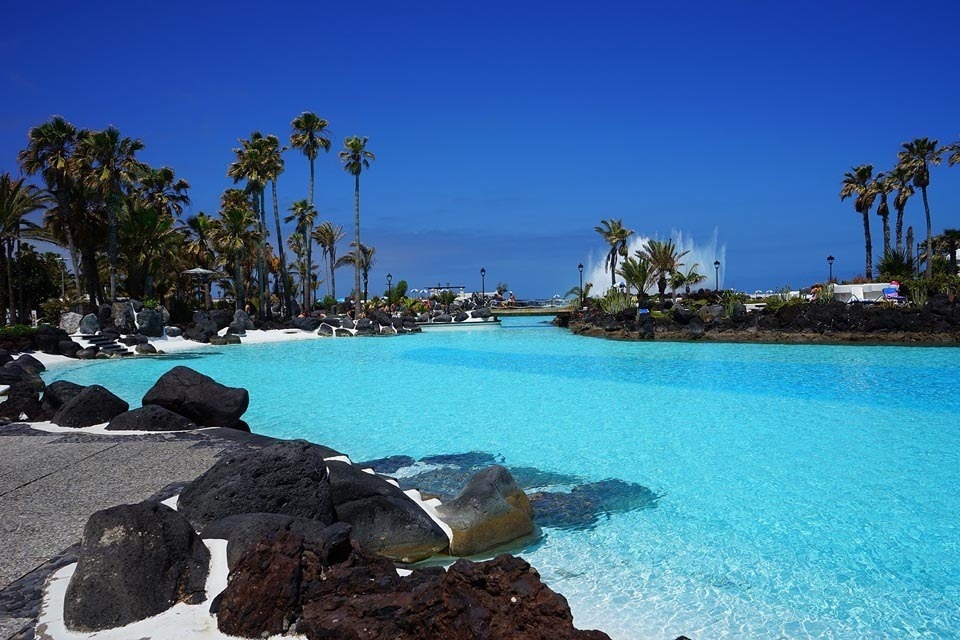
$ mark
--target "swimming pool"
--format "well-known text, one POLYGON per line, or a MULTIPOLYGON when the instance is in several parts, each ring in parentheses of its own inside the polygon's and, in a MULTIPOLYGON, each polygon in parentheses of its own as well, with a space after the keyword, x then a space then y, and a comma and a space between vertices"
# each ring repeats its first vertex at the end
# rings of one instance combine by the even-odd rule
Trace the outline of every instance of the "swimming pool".
POLYGON ((197 355, 73 364, 47 372, 44 378, 103 384, 135 405, 160 374, 179 363, 197 369, 228 385, 248 387, 252 401, 245 418, 256 432, 286 438, 301 437, 339 449, 358 461, 395 454, 414 456, 480 451, 502 456, 505 465, 576 475, 585 483, 615 478, 650 488, 658 497, 655 508, 605 512, 592 527, 545 528, 543 541, 523 553, 550 585, 568 597, 578 628, 600 628, 616 638, 879 638, 951 638, 960 628, 960 394, 959 350, 940 348, 854 347, 612 342, 587 338, 529 320, 510 320, 500 330, 455 332, 380 339, 334 339, 204 350, 197 355))

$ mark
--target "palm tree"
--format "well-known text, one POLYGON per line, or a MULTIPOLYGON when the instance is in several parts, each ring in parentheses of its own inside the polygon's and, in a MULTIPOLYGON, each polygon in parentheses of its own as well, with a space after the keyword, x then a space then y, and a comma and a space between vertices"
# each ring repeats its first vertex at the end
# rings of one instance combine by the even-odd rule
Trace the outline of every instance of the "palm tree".
POLYGON ((273 210, 277 235, 276 243, 279 262, 279 272, 281 284, 280 292, 287 314, 292 311, 292 299, 287 287, 288 279, 286 269, 285 244, 281 228, 277 190, 277 179, 284 169, 284 163, 281 153, 287 149, 280 146, 279 139, 274 135, 268 135, 255 142, 265 151, 263 155, 264 161, 265 175, 269 180, 271 184, 273 210))
POLYGON ((288 223, 295 220, 297 232, 301 237, 302 249, 304 253, 304 264, 301 276, 303 292, 303 307, 309 310, 311 303, 309 292, 313 289, 310 281, 313 272, 312 255, 312 237, 313 227, 317 214, 315 207, 305 199, 293 202, 290 208, 291 215, 285 217, 284 222, 288 223))
POLYGON ((246 290, 244 286, 243 269, 244 262, 260 245, 259 221, 251 194, 238 189, 229 189, 221 196, 221 207, 218 219, 214 221, 211 236, 212 243, 223 257, 224 266, 228 269, 233 266, 235 297, 235 309, 242 309, 246 290))
POLYGON ((119 130, 112 126, 102 131, 91 132, 79 139, 77 149, 83 160, 83 165, 86 170, 84 178, 89 185, 101 191, 107 209, 109 238, 110 296, 111 301, 116 301, 117 269, 117 217, 124 192, 133 183, 135 174, 142 169, 142 164, 136 160, 135 154, 145 147, 141 140, 121 136, 119 130))
MULTIPOLYGON (((193 266, 209 269, 212 250, 212 240, 215 228, 215 220, 201 211, 198 215, 188 218, 184 230, 188 239, 186 247, 188 257, 192 260, 193 266)), ((211 280, 207 279, 204 286, 205 308, 210 308, 211 286, 211 280)))
POLYGON ((636 252, 639 259, 646 260, 653 271, 653 276, 656 280, 659 293, 659 304, 661 311, 663 308, 667 280, 673 272, 684 264, 679 260, 689 252, 687 251, 679 252, 672 238, 666 241, 648 240, 642 249, 636 252))
POLYGON ((911 142, 902 143, 903 148, 898 154, 899 164, 909 176, 914 186, 920 189, 924 206, 926 219, 926 241, 925 250, 926 276, 932 279, 932 226, 927 191, 930 182, 929 165, 939 165, 941 161, 941 150, 937 148, 938 141, 925 138, 918 138, 911 142))
POLYGON ((162 269, 161 261, 170 252, 164 251, 172 244, 182 244, 183 237, 175 227, 173 217, 166 212, 137 199, 130 199, 121 210, 118 219, 119 234, 125 241, 118 254, 126 275, 126 291, 131 297, 154 296, 153 284, 155 277, 162 269))
POLYGON ((310 166, 309 197, 308 195, 309 204, 314 205, 314 195, 315 161, 320 150, 329 152, 331 145, 328 128, 328 122, 311 112, 304 112, 293 120, 291 124, 293 131, 290 136, 291 147, 300 150, 308 158, 310 166))
POLYGON ((897 253, 904 254, 903 239, 903 218, 905 207, 909 199, 915 192, 910 182, 910 176, 903 167, 897 166, 892 171, 887 174, 887 181, 890 185, 891 189, 897 191, 894 201, 894 206, 897 212, 896 225, 895 231, 896 237, 896 249, 897 253))
POLYGON ((862 165, 857 167, 853 167, 852 171, 845 173, 840 194, 841 201, 856 194, 854 204, 855 210, 862 215, 864 227, 866 259, 865 275, 868 280, 872 280, 872 243, 869 224, 869 213, 877 194, 873 189, 871 180, 872 176, 873 165, 862 165))
POLYGON ((265 157, 265 150, 261 142, 263 135, 258 131, 253 131, 249 140, 240 139, 240 147, 233 149, 237 159, 230 165, 227 174, 236 184, 244 179, 247 183, 247 189, 253 197, 254 213, 257 219, 257 237, 259 242, 257 255, 259 288, 260 296, 258 313, 261 320, 265 319, 268 306, 268 295, 266 283, 266 233, 264 191, 266 184, 269 180, 269 170, 265 157))
POLYGON ((313 230, 312 239, 321 247, 324 257, 328 258, 329 262, 329 276, 330 288, 329 293, 336 300, 335 271, 338 261, 336 256, 337 250, 337 244, 343 239, 345 235, 340 225, 335 225, 329 221, 324 221, 313 230))
MULTIPOLYGON (((336 264, 336 267, 347 265, 354 265, 355 269, 362 273, 363 285, 363 300, 367 300, 368 292, 368 278, 369 272, 375 263, 375 257, 376 247, 372 246, 368 247, 362 244, 359 245, 359 253, 356 249, 357 245, 355 243, 351 243, 353 250, 339 259, 336 264)), ((358 290, 355 295, 359 299, 360 295, 358 290)))
POLYGON ((685 293, 689 294, 692 287, 703 282, 707 279, 706 275, 702 274, 697 271, 698 263, 692 264, 684 275, 684 281, 683 285, 685 289, 685 293))
POLYGON ((54 116, 50 121, 29 130, 27 147, 19 152, 18 161, 23 171, 30 176, 40 173, 47 187, 58 203, 57 214, 61 217, 59 226, 63 231, 72 265, 77 292, 79 297, 80 287, 79 257, 69 218, 70 167, 76 148, 78 132, 75 127, 60 116, 54 116))
POLYGON ((637 289, 637 315, 640 316, 641 305, 646 290, 656 278, 656 270, 646 257, 638 251, 636 258, 632 257, 626 257, 623 261, 618 273, 622 276, 629 287, 633 287, 637 289))
POLYGON ((889 253, 891 245, 890 234, 888 196, 893 190, 893 183, 886 173, 882 172, 878 172, 871 184, 871 188, 880 198, 880 203, 877 210, 877 215, 881 217, 882 221, 884 238, 884 253, 889 253))
POLYGON ((624 228, 622 224, 622 219, 601 219, 601 225, 594 228, 604 239, 610 246, 610 250, 607 255, 605 263, 605 270, 609 270, 611 274, 611 287, 616 287, 616 269, 618 257, 626 257, 627 253, 627 240, 635 231, 624 228))
MULTIPOLYGON (((355 237, 354 246, 362 247, 360 236, 360 175, 365 168, 369 168, 371 160, 375 160, 375 155, 366 150, 367 137, 354 136, 344 139, 344 148, 339 154, 339 158, 343 164, 343 169, 355 177, 355 237)), ((360 282, 360 264, 358 260, 354 262, 355 317, 359 319, 361 311, 361 303, 359 298, 360 282)))
MULTIPOLYGON (((0 240, 4 249, 12 323, 17 323, 21 321, 16 300, 14 282, 22 282, 20 277, 14 278, 14 249, 16 246, 18 271, 20 263, 20 233, 27 215, 46 206, 46 198, 36 186, 24 184, 24 177, 14 180, 9 173, 0 174, 0 240)), ((2 314, 2 305, 0 305, 0 314, 2 314)))
POLYGON ((153 207, 159 212, 164 213, 171 217, 178 217, 182 214, 184 205, 189 205, 190 201, 187 191, 190 187, 189 183, 185 180, 176 178, 174 170, 168 167, 161 167, 157 169, 144 165, 141 174, 138 178, 136 188, 138 196, 148 205, 153 207))

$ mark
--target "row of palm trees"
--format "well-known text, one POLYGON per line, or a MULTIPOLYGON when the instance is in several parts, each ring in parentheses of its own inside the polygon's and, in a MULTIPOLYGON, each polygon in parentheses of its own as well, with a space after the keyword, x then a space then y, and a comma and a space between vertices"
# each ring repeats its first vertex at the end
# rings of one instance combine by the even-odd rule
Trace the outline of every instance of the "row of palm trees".
POLYGON ((303 306, 311 307, 318 278, 314 277, 313 243, 320 245, 329 277, 328 293, 336 297, 334 274, 339 267, 354 265, 356 307, 360 307, 360 284, 373 264, 375 249, 360 243, 360 175, 376 157, 366 149, 367 137, 348 137, 339 156, 345 170, 355 177, 353 252, 337 258, 337 245, 345 236, 340 226, 328 221, 316 225, 317 211, 314 204, 315 162, 320 152, 331 149, 326 120, 306 111, 291 122, 290 148, 300 150, 310 163, 308 198, 294 202, 285 221, 295 223, 295 231, 284 240, 278 203, 277 182, 285 167, 279 137, 255 132, 241 141, 226 175, 244 187, 225 190, 216 215, 199 214, 178 225, 184 206, 189 205, 188 184, 167 167, 153 168, 136 157, 144 147, 142 140, 125 137, 114 127, 98 131, 79 129, 58 115, 29 131, 27 146, 17 155, 22 175, 40 177, 45 190, 7 174, 0 174, 0 247, 4 258, 12 262, 21 234, 65 247, 69 256, 76 295, 85 292, 91 304, 115 300, 120 287, 130 296, 163 295, 190 283, 181 273, 192 266, 223 268, 230 274, 238 306, 256 289, 261 313, 268 309, 268 275, 275 274, 274 285, 288 312, 293 309, 293 294, 299 287, 303 306), (266 187, 270 185, 276 235, 274 248, 268 241, 266 187), (38 210, 44 211, 42 227, 31 223, 27 217, 38 210), (296 255, 295 261, 287 263, 286 247, 296 255), (102 289, 105 278, 109 277, 109 295, 102 289), (104 273, 102 259, 106 255, 108 268, 104 273))
POLYGON ((666 289, 669 285, 674 292, 682 288, 688 293, 691 287, 703 282, 707 277, 697 271, 698 266, 696 262, 685 271, 680 270, 685 264, 680 260, 690 252, 680 251, 672 238, 665 241, 648 239, 641 248, 635 251, 633 256, 628 256, 628 240, 636 232, 625 227, 621 219, 602 219, 600 225, 594 228, 610 247, 605 259, 605 270, 611 273, 611 288, 616 287, 616 275, 622 276, 627 286, 637 290, 638 312, 646 291, 656 284, 658 290, 660 307, 663 309, 666 289))
POLYGON ((927 191, 930 184, 930 167, 940 165, 945 157, 951 166, 960 164, 960 141, 940 147, 937 139, 918 138, 903 144, 898 154, 897 164, 891 170, 874 173, 874 165, 866 164, 853 167, 844 174, 840 194, 841 201, 853 196, 855 211, 862 216, 865 242, 865 275, 868 280, 873 278, 873 248, 870 227, 869 215, 878 199, 877 214, 882 218, 885 256, 894 252, 905 259, 912 254, 912 241, 904 247, 903 224, 904 211, 909 200, 919 188, 921 192, 926 224, 926 239, 923 260, 926 266, 925 273, 928 278, 932 277, 932 259, 933 239, 932 224, 927 191), (893 204, 896 211, 895 236, 895 250, 891 244, 888 200, 893 195, 893 204))

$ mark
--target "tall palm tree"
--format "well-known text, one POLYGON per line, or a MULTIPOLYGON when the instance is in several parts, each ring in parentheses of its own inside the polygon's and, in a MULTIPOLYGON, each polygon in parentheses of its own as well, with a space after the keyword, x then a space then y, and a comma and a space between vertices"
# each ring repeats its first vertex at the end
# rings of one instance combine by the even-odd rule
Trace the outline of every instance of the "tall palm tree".
POLYGON ((302 240, 302 249, 304 253, 304 266, 301 274, 303 294, 303 307, 308 310, 311 306, 310 293, 312 286, 310 279, 313 273, 312 254, 312 234, 317 212, 314 206, 306 200, 300 200, 292 203, 290 208, 291 214, 283 219, 287 223, 296 220, 296 229, 302 240))
POLYGON ((345 236, 341 226, 335 225, 329 221, 325 221, 316 227, 312 235, 312 239, 321 247, 323 254, 329 261, 329 275, 330 289, 329 293, 336 299, 335 272, 338 260, 336 256, 337 250, 337 245, 345 236))
POLYGON ((249 140, 239 139, 240 147, 232 149, 237 158, 229 167, 227 175, 233 178, 235 183, 246 181, 248 190, 253 197, 254 212, 257 219, 257 237, 259 242, 257 256, 259 289, 260 295, 258 314, 261 320, 265 319, 268 308, 268 293, 266 283, 266 233, 264 191, 269 178, 269 171, 262 142, 263 136, 259 131, 253 131, 249 140))
POLYGON ((154 168, 144 165, 141 173, 137 178, 136 190, 138 195, 144 203, 171 217, 178 217, 182 214, 184 206, 190 204, 190 199, 187 193, 190 187, 189 183, 184 179, 176 177, 173 169, 166 167, 154 168))
POLYGON ((915 192, 910 182, 910 176, 903 167, 897 166, 892 171, 887 174, 887 182, 890 184, 891 190, 895 190, 897 193, 894 199, 894 207, 897 212, 895 232, 896 236, 896 252, 904 256, 903 237, 903 219, 905 207, 909 199, 915 192))
POLYGON ((644 296, 646 290, 656 278, 656 270, 652 265, 640 252, 636 252, 638 256, 635 258, 631 256, 624 259, 618 273, 622 276, 629 287, 633 287, 637 289, 637 315, 640 315, 641 306, 644 296))
POLYGON ((648 240, 642 249, 636 252, 638 257, 648 262, 653 272, 653 276, 657 283, 659 295, 659 305, 661 310, 663 309, 665 292, 669 276, 684 264, 679 260, 689 252, 687 251, 679 252, 672 238, 666 241, 648 240))
POLYGON ((315 160, 320 150, 329 152, 331 145, 328 128, 328 121, 311 112, 304 112, 293 120, 291 124, 293 131, 290 136, 291 147, 300 150, 309 161, 310 168, 309 194, 308 199, 310 204, 314 205, 315 160))
POLYGON ((78 140, 78 151, 82 157, 85 170, 84 180, 90 185, 100 190, 107 208, 109 240, 110 286, 110 301, 116 301, 117 269, 117 218, 123 195, 133 182, 137 172, 142 170, 142 164, 136 160, 136 153, 144 148, 142 140, 122 137, 118 129, 112 126, 102 131, 90 132, 78 140))
MULTIPOLYGON (((363 287, 363 299, 366 300, 368 296, 368 280, 369 272, 375 264, 375 259, 376 247, 372 246, 368 247, 362 244, 359 245, 359 252, 355 243, 351 243, 353 249, 338 260, 336 266, 354 265, 357 270, 362 273, 363 287)), ((358 292, 356 297, 360 297, 358 292)))
POLYGON ((59 226, 63 231, 72 265, 77 293, 81 292, 80 281, 79 256, 75 242, 69 213, 70 209, 69 203, 71 166, 78 138, 78 130, 61 116, 54 116, 50 121, 29 130, 27 147, 19 152, 18 161, 23 171, 30 176, 40 173, 47 187, 57 202, 57 215, 61 217, 59 226))
POLYGON ((622 219, 611 219, 601 219, 601 225, 594 228, 599 233, 610 246, 610 250, 607 255, 605 263, 605 270, 609 270, 611 274, 611 287, 616 287, 616 268, 619 257, 627 257, 627 240, 635 231, 626 229, 622 224, 622 219))
POLYGON ((873 165, 861 165, 844 174, 840 196, 841 202, 849 197, 856 195, 854 203, 855 209, 862 216, 864 227, 866 259, 865 275, 868 280, 872 280, 872 243, 869 222, 869 213, 878 194, 871 187, 873 165))
MULTIPOLYGON (((375 155, 366 150, 367 137, 352 136, 344 139, 344 148, 339 154, 339 158, 343 165, 343 169, 355 177, 355 237, 354 246, 362 247, 360 236, 360 175, 365 168, 369 168, 371 160, 375 160, 375 155)), ((360 288, 360 264, 358 259, 354 264, 355 317, 359 319, 361 311, 361 303, 359 294, 360 288)))
POLYGON ((172 244, 181 245, 183 237, 175 227, 174 218, 166 212, 147 202, 131 198, 121 210, 118 220, 119 235, 124 239, 124 246, 119 248, 119 257, 126 276, 125 288, 130 297, 154 296, 154 281, 162 269, 161 261, 169 253, 165 250, 172 244))
MULTIPOLYGON (((24 184, 24 177, 14 180, 9 173, 0 174, 0 240, 4 248, 11 314, 11 318, 14 323, 23 321, 18 312, 18 307, 14 284, 23 280, 14 277, 14 251, 16 247, 17 265, 19 269, 20 233, 27 215, 46 206, 46 198, 36 186, 24 184)), ((0 316, 3 308, 0 304, 0 316)))
POLYGON ((286 312, 291 314, 292 306, 292 299, 287 287, 288 279, 286 270, 285 244, 281 226, 281 222, 278 203, 277 182, 279 175, 284 171, 284 162, 281 155, 287 148, 281 146, 278 138, 274 135, 268 135, 255 142, 263 151, 265 174, 271 184, 273 210, 277 235, 276 242, 277 255, 279 260, 278 269, 281 284, 280 291, 286 312))
POLYGON ((882 220, 884 241, 884 254, 889 253, 891 248, 891 238, 890 234, 888 196, 894 189, 893 181, 883 172, 878 172, 873 180, 870 187, 876 194, 881 199, 877 209, 877 214, 882 220))
POLYGON ((926 237, 925 250, 926 276, 932 279, 932 226, 927 191, 930 181, 929 165, 939 165, 941 161, 941 150, 937 147, 938 141, 925 138, 919 138, 902 144, 902 149, 898 154, 899 164, 909 175, 914 187, 920 188, 924 205, 926 220, 926 237))

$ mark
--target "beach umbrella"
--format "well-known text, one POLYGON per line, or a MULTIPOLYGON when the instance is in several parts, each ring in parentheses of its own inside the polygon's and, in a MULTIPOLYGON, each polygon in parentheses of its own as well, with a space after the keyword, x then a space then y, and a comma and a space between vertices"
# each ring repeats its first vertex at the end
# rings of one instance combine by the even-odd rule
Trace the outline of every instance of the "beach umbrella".
MULTIPOLYGON (((201 284, 206 282, 210 277, 216 274, 216 272, 211 270, 200 267, 196 267, 182 272, 192 276, 196 279, 198 291, 201 291, 201 284)), ((204 287, 203 290, 206 310, 209 311, 211 304, 204 287)))

